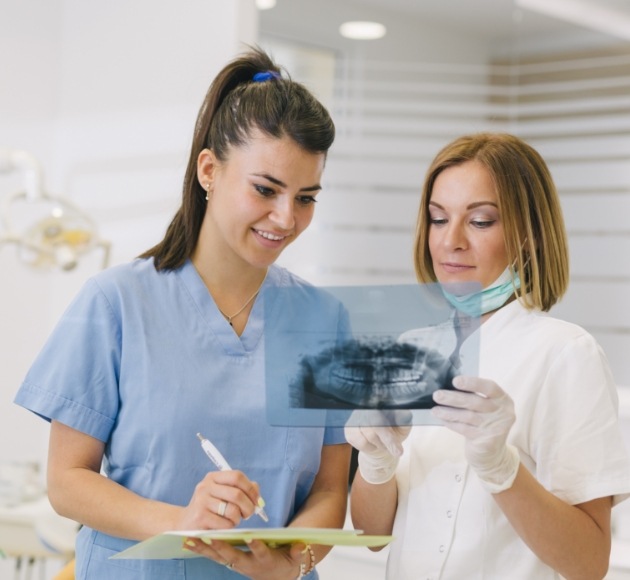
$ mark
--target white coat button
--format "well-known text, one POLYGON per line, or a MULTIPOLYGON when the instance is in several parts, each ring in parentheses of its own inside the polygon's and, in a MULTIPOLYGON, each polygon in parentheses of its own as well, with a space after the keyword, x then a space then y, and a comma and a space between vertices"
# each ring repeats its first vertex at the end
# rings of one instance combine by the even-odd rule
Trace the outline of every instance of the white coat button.
POLYGON ((451 510, 447 510, 447 513, 446 511, 447 518, 452 518, 452 514, 453 515, 451 510))
POLYGON ((461 482, 462 478, 460 474, 456 474, 458 475, 455 475, 455 479, 457 482, 461 482))
POLYGON ((439 550, 439 552, 443 553, 445 549, 445 546, 444 545, 440 545, 439 550))

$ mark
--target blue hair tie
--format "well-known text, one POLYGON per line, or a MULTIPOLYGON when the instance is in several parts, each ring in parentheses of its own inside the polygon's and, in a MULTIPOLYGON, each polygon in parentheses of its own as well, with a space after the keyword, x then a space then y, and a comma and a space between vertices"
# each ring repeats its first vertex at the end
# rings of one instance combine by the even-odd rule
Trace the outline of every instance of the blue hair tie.
POLYGON ((259 72, 254 75, 252 80, 255 82, 264 82, 273 79, 280 79, 281 75, 274 71, 267 71, 263 72, 259 72))

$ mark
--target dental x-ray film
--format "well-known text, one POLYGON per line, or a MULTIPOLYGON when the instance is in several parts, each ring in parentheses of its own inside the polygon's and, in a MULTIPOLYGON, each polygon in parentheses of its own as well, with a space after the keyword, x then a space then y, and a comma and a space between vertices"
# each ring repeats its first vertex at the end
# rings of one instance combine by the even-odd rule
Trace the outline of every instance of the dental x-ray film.
MULTIPOLYGON (((350 286, 319 288, 272 288, 264 296, 266 338, 265 343, 265 365, 268 422, 273 425, 318 426, 417 424, 436 424, 429 410, 434 406, 432 395, 436 389, 453 388, 452 379, 459 374, 477 375, 479 353, 478 336, 479 316, 458 315, 444 297, 438 284, 384 286, 350 286)), ((479 289, 467 288, 467 294, 479 289)))

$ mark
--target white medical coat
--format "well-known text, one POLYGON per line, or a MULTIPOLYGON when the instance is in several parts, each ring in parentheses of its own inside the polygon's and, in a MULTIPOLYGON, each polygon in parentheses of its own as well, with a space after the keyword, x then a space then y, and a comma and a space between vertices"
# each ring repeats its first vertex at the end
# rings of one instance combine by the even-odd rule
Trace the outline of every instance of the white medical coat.
MULTIPOLYGON (((481 326, 478 376, 497 382, 514 400, 516 416, 508 441, 518 448, 522 462, 549 491, 571 505, 613 495, 615 504, 630 495, 630 461, 617 420, 618 401, 616 387, 604 354, 592 336, 580 327, 537 312, 529 312, 517 300, 499 310, 481 326)), ((484 490, 464 458, 464 437, 440 426, 415 426, 405 444, 405 451, 396 474, 399 500, 387 568, 387 578, 391 580, 491 580, 537 580, 556 579, 561 577, 537 558, 516 533, 490 494, 484 490)), ((478 355, 467 351, 465 342, 461 350, 463 365, 478 355)))

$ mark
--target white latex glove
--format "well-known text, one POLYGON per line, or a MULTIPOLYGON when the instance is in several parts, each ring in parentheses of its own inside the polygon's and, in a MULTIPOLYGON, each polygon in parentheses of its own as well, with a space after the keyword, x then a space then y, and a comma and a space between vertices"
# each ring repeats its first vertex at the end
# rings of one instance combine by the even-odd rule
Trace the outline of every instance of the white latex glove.
POLYGON ((363 412, 359 411, 353 413, 345 428, 345 435, 348 442, 359 451, 358 458, 359 471, 366 482, 373 484, 381 484, 391 480, 395 473, 403 448, 402 444, 411 431, 410 421, 411 413, 407 411, 398 411, 378 413, 373 411, 363 412), (382 423, 375 426, 374 423, 382 423), (361 425, 356 427, 351 425, 361 425), (382 420, 377 419, 381 416, 382 420))
POLYGON ((517 449, 507 443, 508 434, 515 421, 513 400, 494 381, 468 376, 458 376, 452 382, 458 391, 448 390, 438 390, 432 395, 438 405, 432 409, 433 415, 443 421, 445 426, 461 434, 466 438, 465 451, 467 460, 486 489, 491 493, 498 493, 511 487, 518 472, 520 459, 517 449))

